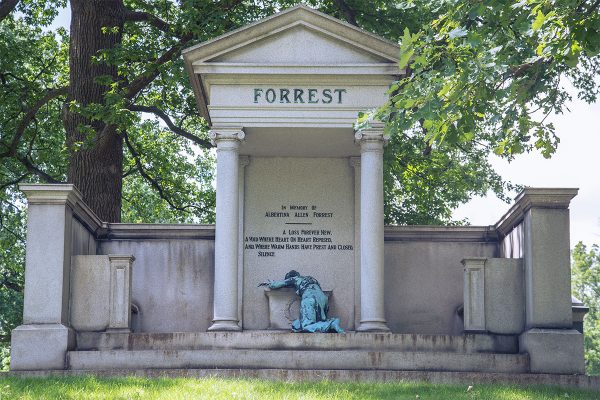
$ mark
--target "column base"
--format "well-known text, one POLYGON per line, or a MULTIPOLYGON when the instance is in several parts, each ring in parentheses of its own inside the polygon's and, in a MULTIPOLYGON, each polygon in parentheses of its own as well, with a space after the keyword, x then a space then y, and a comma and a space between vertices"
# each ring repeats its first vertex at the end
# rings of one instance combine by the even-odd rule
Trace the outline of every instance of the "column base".
POLYGON ((387 325, 386 320, 380 321, 361 321, 359 327, 355 330, 358 332, 374 332, 387 333, 391 333, 391 331, 387 325))
POLYGON ((12 331, 11 342, 11 357, 10 370, 61 370, 67 368, 66 361, 66 352, 75 348, 75 336, 74 331, 70 328, 61 324, 31 324, 19 326, 12 331))
POLYGON ((519 337, 519 350, 521 353, 528 352, 530 359, 530 372, 535 373, 568 374, 585 374, 583 335, 577 331, 572 329, 544 329, 534 328, 522 333, 519 337))
POLYGON ((213 323, 208 329, 208 331, 242 331, 242 328, 238 325, 238 321, 236 320, 215 320, 217 321, 213 321, 213 323))

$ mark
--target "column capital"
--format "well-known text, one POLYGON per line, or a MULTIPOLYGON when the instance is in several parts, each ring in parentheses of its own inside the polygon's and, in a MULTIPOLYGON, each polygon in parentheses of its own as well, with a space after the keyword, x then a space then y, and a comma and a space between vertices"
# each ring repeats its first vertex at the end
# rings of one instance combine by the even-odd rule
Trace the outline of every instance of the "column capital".
POLYGON ((384 134, 384 124, 377 122, 371 122, 368 127, 359 130, 355 132, 355 143, 360 144, 363 151, 368 151, 379 150, 389 141, 389 137, 384 134))
POLYGON ((25 193, 29 204, 67 204, 73 208, 79 203, 82 202, 82 196, 78 189, 72 184, 45 184, 27 183, 25 184, 19 184, 19 189, 25 193))
POLYGON ((242 127, 212 127, 209 131, 209 137, 213 145, 219 147, 219 143, 226 142, 240 142, 245 138, 245 134, 242 127))

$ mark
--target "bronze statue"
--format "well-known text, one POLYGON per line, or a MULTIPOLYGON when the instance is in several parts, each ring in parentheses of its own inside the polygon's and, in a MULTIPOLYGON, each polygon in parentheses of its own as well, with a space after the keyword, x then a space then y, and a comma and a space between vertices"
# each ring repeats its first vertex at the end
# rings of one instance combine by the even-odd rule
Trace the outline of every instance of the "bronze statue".
POLYGON ((277 289, 285 287, 293 287, 301 298, 299 319, 292 321, 292 332, 321 332, 323 333, 330 332, 344 333, 338 318, 327 318, 328 308, 328 297, 322 290, 319 283, 315 278, 308 276, 301 276, 297 271, 293 270, 286 274, 284 281, 273 281, 269 280, 261 283, 257 286, 267 286, 271 289, 277 289))

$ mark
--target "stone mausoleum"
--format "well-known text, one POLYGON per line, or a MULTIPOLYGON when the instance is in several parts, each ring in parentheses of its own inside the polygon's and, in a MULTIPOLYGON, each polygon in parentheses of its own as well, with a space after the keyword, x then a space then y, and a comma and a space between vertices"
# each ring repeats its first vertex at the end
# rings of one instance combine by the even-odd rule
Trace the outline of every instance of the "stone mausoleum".
POLYGON ((211 124, 210 136, 217 149, 217 225, 172 225, 106 223, 96 218, 73 185, 20 185, 28 200, 28 227, 23 324, 12 332, 11 370, 117 371, 121 373, 157 370, 201 375, 212 371, 293 377, 403 377, 406 373, 498 373, 503 376, 559 373, 548 381, 584 372, 582 318, 586 308, 572 303, 570 292, 569 203, 578 190, 526 188, 501 220, 490 226, 384 226, 382 170, 386 136, 383 124, 374 122, 362 130, 354 130, 358 113, 384 104, 389 84, 404 73, 398 69, 399 46, 304 6, 297 6, 182 52, 201 114, 211 124), (298 298, 292 289, 270 290, 256 285, 268 279, 281 279, 292 268, 317 279, 329 297, 330 315, 340 318, 346 334, 293 334, 288 326, 298 313, 298 298))

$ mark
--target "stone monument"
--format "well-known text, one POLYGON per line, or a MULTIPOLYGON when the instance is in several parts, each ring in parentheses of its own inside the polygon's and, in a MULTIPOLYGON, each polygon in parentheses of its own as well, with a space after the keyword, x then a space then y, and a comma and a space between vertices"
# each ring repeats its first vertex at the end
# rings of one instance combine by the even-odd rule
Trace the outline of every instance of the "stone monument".
POLYGON ((531 382, 585 382, 571 375, 584 373, 583 335, 572 327, 580 326, 582 309, 578 303, 575 326, 570 291, 569 244, 569 203, 578 190, 525 188, 502 219, 490 226, 383 226, 383 153, 386 140, 384 125, 374 120, 358 132, 354 126, 358 113, 385 103, 389 85, 405 72, 398 69, 398 45, 304 6, 297 6, 183 51, 183 55, 200 114, 207 120, 217 153, 216 225, 111 224, 98 220, 73 185, 21 185, 29 203, 23 325, 13 330, 11 368, 15 371, 81 370, 120 374, 147 368, 167 374, 239 374, 241 369, 248 376, 273 376, 275 368, 290 376, 330 377, 400 379, 412 371, 424 371, 442 379, 487 379, 476 373, 499 372, 509 381, 520 374, 540 373, 531 382), (347 334, 303 335, 289 333, 296 295, 292 290, 266 291, 255 284, 286 273, 289 265, 320 281, 332 316, 338 317, 347 334))

